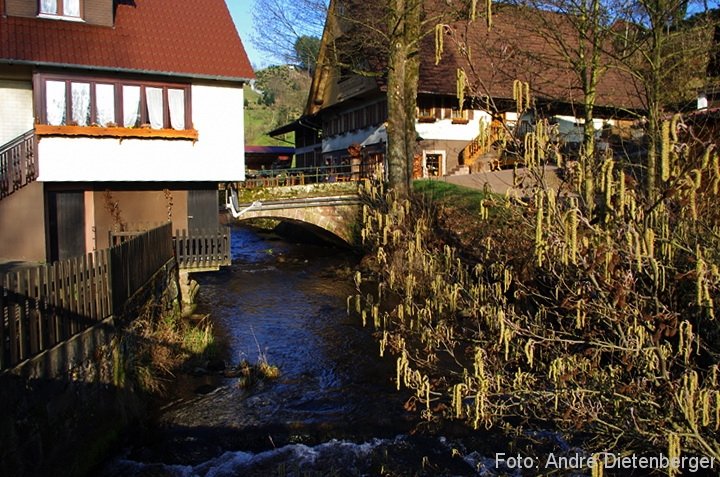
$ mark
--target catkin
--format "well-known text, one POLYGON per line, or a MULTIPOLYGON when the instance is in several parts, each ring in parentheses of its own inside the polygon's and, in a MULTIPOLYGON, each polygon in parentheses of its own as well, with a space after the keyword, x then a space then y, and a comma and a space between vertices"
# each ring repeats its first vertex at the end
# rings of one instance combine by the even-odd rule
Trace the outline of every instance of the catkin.
POLYGON ((461 113, 464 107, 465 89, 467 84, 467 77, 465 72, 463 68, 458 68, 457 71, 456 93, 458 101, 459 107, 461 113))
POLYGON ((445 25, 441 24, 437 24, 435 28, 435 65, 438 65, 441 60, 444 47, 444 35, 445 25))
POLYGON ((662 137, 661 150, 661 179, 664 181, 668 181, 670 177, 670 150, 672 146, 670 138, 670 122, 664 121, 662 124, 661 133, 662 137))

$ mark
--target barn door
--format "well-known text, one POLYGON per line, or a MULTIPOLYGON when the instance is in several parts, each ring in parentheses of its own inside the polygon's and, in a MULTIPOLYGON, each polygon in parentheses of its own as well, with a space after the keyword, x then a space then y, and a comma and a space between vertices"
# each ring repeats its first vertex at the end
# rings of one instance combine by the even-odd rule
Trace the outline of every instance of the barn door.
POLYGON ((219 225, 219 211, 218 192, 215 188, 214 190, 190 190, 188 194, 188 229, 191 230, 200 228, 205 229, 217 229, 219 225))
POLYGON ((80 191, 63 192, 55 191, 48 191, 48 200, 49 240, 49 250, 50 260, 54 261, 84 255, 86 249, 85 244, 85 224, 84 193, 80 191))

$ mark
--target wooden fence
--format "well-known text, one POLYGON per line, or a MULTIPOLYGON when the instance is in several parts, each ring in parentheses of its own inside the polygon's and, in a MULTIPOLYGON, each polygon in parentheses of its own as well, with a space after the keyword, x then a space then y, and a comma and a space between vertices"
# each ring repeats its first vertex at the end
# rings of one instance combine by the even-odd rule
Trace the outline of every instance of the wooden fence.
MULTIPOLYGON (((172 239, 172 246, 179 268, 183 270, 215 270, 222 266, 229 266, 231 262, 231 238, 229 227, 223 227, 208 229, 201 228, 188 230, 184 229, 177 229, 172 239)), ((146 230, 139 225, 137 229, 132 227, 126 231, 109 233, 109 243, 115 246, 122 244, 146 230)))
POLYGON ((131 239, 125 241, 115 246, 110 249, 110 256, 113 312, 119 312, 128 299, 138 290, 173 256, 171 223, 162 226, 145 232, 131 239))
POLYGON ((230 247, 231 243, 229 227, 221 227, 217 229, 193 229, 189 231, 183 230, 177 230, 174 239, 175 255, 180 269, 215 269, 221 266, 229 266, 231 262, 231 256, 230 247))
POLYGON ((105 318, 120 311, 128 299, 146 283, 173 256, 171 226, 169 224, 147 232, 112 248, 38 267, 26 269, 4 275, 0 282, 0 370, 7 369, 56 345, 89 328, 105 318))

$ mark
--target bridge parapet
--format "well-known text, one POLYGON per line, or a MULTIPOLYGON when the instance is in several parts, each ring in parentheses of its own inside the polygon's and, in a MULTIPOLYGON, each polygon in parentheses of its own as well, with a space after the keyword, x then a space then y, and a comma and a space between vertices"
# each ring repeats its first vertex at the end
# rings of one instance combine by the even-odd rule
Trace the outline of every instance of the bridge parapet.
POLYGON ((299 198, 267 201, 258 201, 248 204, 240 204, 238 208, 245 211, 235 220, 245 220, 259 218, 277 219, 310 224, 330 232, 351 246, 357 245, 355 235, 356 225, 361 208, 361 202, 358 195, 343 195, 340 196, 299 198))

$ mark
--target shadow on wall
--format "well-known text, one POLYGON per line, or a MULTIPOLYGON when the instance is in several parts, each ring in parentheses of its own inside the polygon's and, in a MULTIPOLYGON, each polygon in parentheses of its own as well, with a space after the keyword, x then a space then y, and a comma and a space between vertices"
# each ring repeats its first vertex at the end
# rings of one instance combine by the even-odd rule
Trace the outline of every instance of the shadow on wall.
POLYGON ((122 388, 98 382, 86 383, 78 381, 29 379, 7 373, 0 376, 0 407, 5 410, 0 417, 0 474, 10 476, 76 476, 89 475, 93 467, 102 462, 106 454, 117 441, 126 428, 144 417, 146 412, 145 405, 140 396, 128 388, 122 388))

